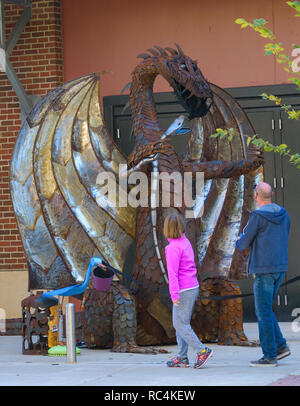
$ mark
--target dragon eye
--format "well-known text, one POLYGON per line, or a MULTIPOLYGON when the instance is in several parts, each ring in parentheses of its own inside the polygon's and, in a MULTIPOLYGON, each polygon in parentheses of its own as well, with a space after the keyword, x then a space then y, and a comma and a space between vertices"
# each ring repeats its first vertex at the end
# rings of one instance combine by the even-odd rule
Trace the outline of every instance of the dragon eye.
POLYGON ((181 64, 180 67, 181 68, 187 71, 188 71, 188 69, 186 65, 187 64, 181 64))

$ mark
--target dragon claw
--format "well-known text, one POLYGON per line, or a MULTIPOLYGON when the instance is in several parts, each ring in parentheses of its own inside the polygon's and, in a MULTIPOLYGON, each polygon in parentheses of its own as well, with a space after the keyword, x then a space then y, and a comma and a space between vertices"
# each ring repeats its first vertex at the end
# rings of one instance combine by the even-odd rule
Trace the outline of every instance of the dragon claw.
POLYGON ((164 154, 168 155, 169 153, 173 151, 172 145, 166 141, 161 140, 156 142, 150 143, 145 146, 142 146, 138 148, 133 152, 129 155, 128 162, 128 168, 131 169, 136 166, 140 166, 145 163, 151 162, 157 158, 159 154, 164 154))

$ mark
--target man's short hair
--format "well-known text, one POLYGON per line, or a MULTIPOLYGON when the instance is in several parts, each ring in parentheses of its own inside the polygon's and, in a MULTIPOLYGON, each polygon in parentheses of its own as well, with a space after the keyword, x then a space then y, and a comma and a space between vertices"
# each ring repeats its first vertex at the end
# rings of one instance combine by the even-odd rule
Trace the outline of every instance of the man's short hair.
POLYGON ((256 185, 255 190, 259 196, 262 200, 270 200, 272 197, 272 189, 270 185, 268 183, 264 182, 260 182, 260 183, 256 185))

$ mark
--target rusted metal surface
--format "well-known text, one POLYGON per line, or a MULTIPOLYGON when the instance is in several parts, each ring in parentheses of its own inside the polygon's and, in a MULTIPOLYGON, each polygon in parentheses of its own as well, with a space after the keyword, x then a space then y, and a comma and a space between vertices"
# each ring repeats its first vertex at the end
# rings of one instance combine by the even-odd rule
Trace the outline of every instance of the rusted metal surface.
MULTIPOLYGON (((131 168, 145 160, 141 168, 150 179, 152 165, 146 160, 152 153, 159 153, 156 170, 169 173, 204 172, 205 186, 204 215, 200 218, 187 220, 186 233, 193 246, 199 275, 206 271, 217 281, 206 287, 211 294, 234 289, 228 279, 246 278, 247 253, 236 253, 235 241, 247 221, 249 212, 254 207, 253 186, 262 176, 260 151, 246 145, 245 136, 252 136, 254 131, 245 113, 229 94, 215 85, 207 82, 194 60, 185 55, 180 47, 176 45, 176 49, 156 47, 141 55, 143 60, 132 73, 130 100, 135 140, 135 148, 128 161, 110 137, 104 124, 99 105, 99 77, 93 74, 68 82, 51 92, 38 103, 28 117, 18 137, 11 165, 11 191, 18 224, 29 266, 29 288, 55 289, 83 281, 91 256, 99 256, 116 268, 122 270, 129 247, 135 239, 136 247, 133 275, 137 280, 156 286, 159 292, 132 284, 131 288, 135 302, 137 326, 125 315, 131 317, 134 307, 124 287, 114 285, 107 294, 87 289, 84 311, 85 335, 89 344, 112 345, 115 351, 132 350, 136 330, 136 342, 141 345, 160 344, 174 342, 175 336, 171 318, 171 307, 166 279, 161 270, 166 267, 164 249, 167 242, 162 234, 164 218, 171 210, 178 210, 185 214, 186 207, 157 208, 151 215, 150 202, 147 208, 118 207, 97 200, 99 189, 96 180, 99 173, 108 171, 117 176, 120 164, 128 163, 131 168), (160 128, 153 98, 153 83, 159 73, 169 82, 193 123, 193 130, 183 159, 177 155, 169 139, 160 142, 164 129, 160 128), (231 141, 209 137, 219 128, 235 128, 237 134, 231 141), (105 316, 107 312, 116 316, 110 323, 105 316), (124 314, 115 307, 119 300, 120 309, 126 308, 124 314), (95 322, 90 324, 89 313, 95 322), (161 256, 164 267, 158 261, 161 256), (116 320, 121 316, 123 324, 116 320), (152 226, 155 219, 155 234, 152 226)), ((213 305, 205 307, 205 312, 216 317, 219 341, 227 344, 247 341, 241 332, 241 302, 220 303, 214 314, 213 305)), ((213 324, 205 317, 208 323, 199 322, 198 334, 204 337, 213 324)), ((197 306, 195 310, 197 321, 204 308, 197 306)))
POLYGON ((112 282, 109 291, 105 292, 94 289, 90 289, 89 293, 85 298, 84 309, 82 313, 82 321, 83 335, 86 345, 90 348, 112 348, 112 352, 152 353, 165 352, 167 351, 150 348, 144 348, 136 345, 136 333, 137 325, 135 305, 135 300, 129 293, 127 289, 117 282, 112 282))
POLYGON ((46 355, 48 352, 48 317, 50 316, 50 312, 49 307, 40 307, 36 302, 37 299, 41 297, 42 292, 37 292, 37 295, 31 295, 23 300, 21 303, 22 309, 22 353, 25 355, 46 355))

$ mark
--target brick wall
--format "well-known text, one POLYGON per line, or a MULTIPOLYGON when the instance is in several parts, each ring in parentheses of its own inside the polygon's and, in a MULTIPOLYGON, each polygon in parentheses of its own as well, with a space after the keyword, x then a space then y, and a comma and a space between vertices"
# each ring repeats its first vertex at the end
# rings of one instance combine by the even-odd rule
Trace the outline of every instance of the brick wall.
MULTIPOLYGON (((9 58, 27 94, 43 96, 63 82, 63 63, 61 13, 61 1, 44 1, 32 0, 32 16, 9 58)), ((10 161, 17 136, 21 126, 21 114, 18 99, 5 73, 0 72, 0 271, 23 271, 27 269, 26 261, 20 237, 18 231, 10 195, 9 175, 10 161)), ((7 39, 24 7, 5 4, 5 19, 6 37, 7 39)))

